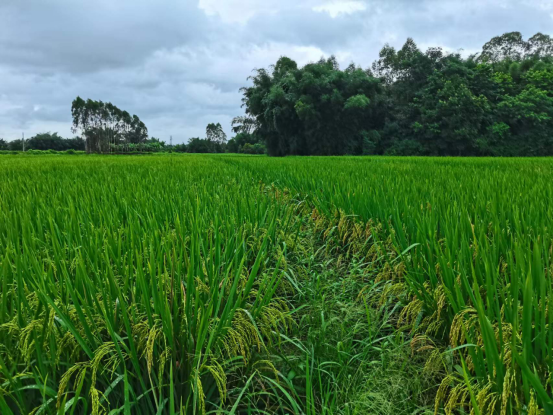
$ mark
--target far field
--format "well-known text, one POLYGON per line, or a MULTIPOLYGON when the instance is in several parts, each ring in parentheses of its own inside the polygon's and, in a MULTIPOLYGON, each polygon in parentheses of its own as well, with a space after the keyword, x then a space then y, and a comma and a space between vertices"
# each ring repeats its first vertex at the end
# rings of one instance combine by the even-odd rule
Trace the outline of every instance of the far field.
POLYGON ((270 158, 262 156, 163 154, 143 156, 0 155, 0 414, 9 414, 394 414, 553 414, 553 282, 553 159, 341 157, 270 158))

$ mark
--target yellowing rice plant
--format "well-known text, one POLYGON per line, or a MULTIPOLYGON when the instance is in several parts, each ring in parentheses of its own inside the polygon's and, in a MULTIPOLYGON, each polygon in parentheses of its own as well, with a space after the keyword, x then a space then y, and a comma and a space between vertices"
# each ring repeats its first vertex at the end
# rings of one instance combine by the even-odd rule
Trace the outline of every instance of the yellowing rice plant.
POLYGON ((552 413, 553 303, 552 277, 553 223, 553 161, 546 159, 458 159, 369 157, 273 158, 220 155, 100 156, 7 156, 0 158, 0 413, 5 414, 257 414, 545 414, 552 413))

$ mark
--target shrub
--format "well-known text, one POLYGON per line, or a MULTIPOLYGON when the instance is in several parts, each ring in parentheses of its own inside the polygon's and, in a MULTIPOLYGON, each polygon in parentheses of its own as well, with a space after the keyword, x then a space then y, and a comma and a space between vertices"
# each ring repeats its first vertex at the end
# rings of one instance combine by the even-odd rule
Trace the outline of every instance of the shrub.
POLYGON ((405 139, 396 142, 386 151, 386 155, 397 156, 413 156, 424 155, 424 149, 420 143, 414 140, 405 139))

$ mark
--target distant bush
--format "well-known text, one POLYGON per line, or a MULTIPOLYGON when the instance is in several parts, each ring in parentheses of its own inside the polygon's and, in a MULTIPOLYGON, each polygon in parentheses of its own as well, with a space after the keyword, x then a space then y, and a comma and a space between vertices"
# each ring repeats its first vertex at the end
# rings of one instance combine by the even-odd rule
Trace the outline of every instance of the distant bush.
POLYGON ((260 154, 266 154, 266 149, 265 145, 259 136, 254 134, 243 132, 239 132, 236 136, 229 140, 226 146, 226 151, 230 153, 260 154))
POLYGON ((41 155, 48 154, 48 151, 32 149, 30 149, 24 152, 21 151, 17 153, 21 154, 36 155, 41 155))
POLYGON ((180 152, 182 153, 187 152, 187 148, 186 144, 178 144, 174 146, 173 149, 176 152, 180 152))
POLYGON ((30 149, 24 152, 17 152, 20 154, 35 155, 39 155, 58 154, 64 154, 64 152, 58 152, 60 151, 49 149, 51 150, 42 150, 30 149))
POLYGON ((225 145, 211 140, 196 137, 190 139, 186 147, 186 151, 189 153, 223 153, 225 150, 225 145))
POLYGON ((395 156, 415 156, 424 155, 424 149, 422 145, 418 142, 413 140, 400 140, 393 144, 385 153, 386 155, 395 156))
POLYGON ((241 152, 247 154, 265 154, 266 152, 266 148, 264 144, 258 143, 255 144, 245 143, 241 149, 241 152))
POLYGON ((79 151, 71 149, 63 151, 49 150, 39 150, 31 149, 24 152, 23 151, 7 150, 0 150, 0 155, 30 155, 34 156, 47 155, 84 155, 87 153, 84 151, 79 151))

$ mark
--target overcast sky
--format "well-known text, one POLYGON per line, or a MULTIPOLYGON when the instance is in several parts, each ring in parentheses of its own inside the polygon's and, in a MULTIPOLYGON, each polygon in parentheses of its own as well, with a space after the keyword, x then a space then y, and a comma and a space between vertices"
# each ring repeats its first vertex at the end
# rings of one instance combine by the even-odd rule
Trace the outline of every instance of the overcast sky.
POLYGON ((239 88, 248 84, 247 79, 253 68, 267 67, 283 55, 293 58, 301 65, 334 54, 343 67, 352 62, 367 68, 378 56, 378 52, 386 42, 398 48, 411 36, 422 49, 435 45, 451 51, 462 49, 467 53, 477 52, 489 38, 509 31, 521 31, 526 38, 539 31, 553 35, 553 0, 380 0, 88 0, 0 0, 0 138, 12 139, 48 131, 71 137, 71 101, 77 96, 110 102, 140 117, 148 127, 149 134, 167 140, 172 134, 174 143, 186 142, 189 137, 204 136, 207 122, 220 122, 229 136, 231 118, 243 113, 239 88))

